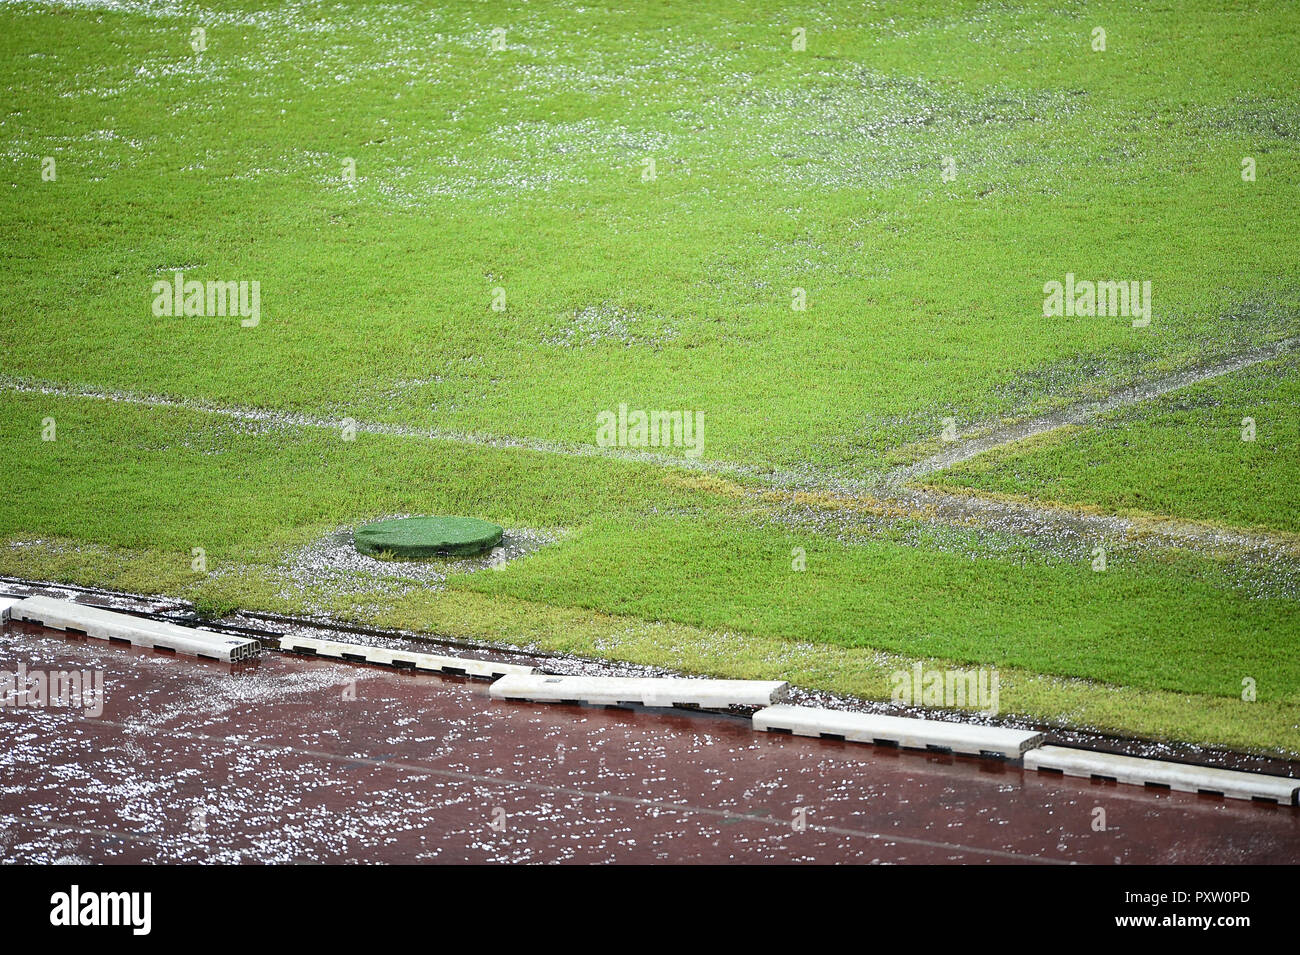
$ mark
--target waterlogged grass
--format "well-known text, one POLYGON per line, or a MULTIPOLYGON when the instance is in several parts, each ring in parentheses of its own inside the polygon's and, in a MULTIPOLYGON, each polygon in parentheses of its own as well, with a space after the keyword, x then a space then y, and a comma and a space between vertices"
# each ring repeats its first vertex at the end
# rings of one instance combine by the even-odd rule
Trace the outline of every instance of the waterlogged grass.
POLYGON ((973 560, 966 554, 916 548, 883 541, 848 547, 804 536, 699 520, 676 519, 632 532, 612 527, 594 528, 566 547, 536 554, 526 564, 456 582, 458 587, 563 605, 577 605, 648 619, 669 619, 711 629, 725 628, 804 641, 1022 668, 1064 676, 1082 676, 1135 687, 1235 696, 1252 669, 1268 672, 1282 698, 1291 698, 1300 667, 1294 660, 1294 636, 1300 629, 1300 607, 1293 601, 1247 600, 1198 577, 1191 562, 1166 564, 1132 558, 1111 562, 1106 574, 1092 572, 1089 562, 1051 564, 987 558, 973 560), (792 573, 792 551, 804 547, 809 569, 792 573))
MULTIPOLYGON (((1135 11, 1127 4, 884 3, 851 12, 838 5, 492 3, 281 5, 0 0, 0 262, 6 290, 0 345, 5 379, 471 434, 592 445, 600 411, 684 409, 700 416, 704 459, 834 481, 863 478, 925 452, 943 427, 1014 418, 1300 332, 1300 112, 1290 80, 1300 23, 1282 1, 1226 11, 1206 1, 1135 11), (1144 329, 1123 318, 1043 319, 1043 284, 1065 278, 1152 282, 1154 320, 1144 329), (261 317, 155 317, 153 285, 180 273, 195 281, 259 282, 261 317), (1090 49, 1096 25, 1108 31, 1105 52, 1090 49), (806 29, 807 50, 791 50, 793 28, 806 29)), ((1038 541, 971 542, 915 525, 820 529, 773 502, 643 464, 314 429, 181 410, 5 391, 0 392, 0 571, 188 596, 208 613, 239 605, 292 612, 315 606, 355 619, 738 676, 777 676, 844 692, 883 695, 888 670, 919 658, 1004 668, 1004 699, 1024 713, 1136 732, 1295 751, 1297 601, 1239 586, 1231 564, 1117 548, 1104 575, 1038 541), (497 570, 451 575, 443 586, 285 584, 290 555, 340 529, 395 514, 458 513, 545 532, 550 544, 497 570), (1239 701, 1245 676, 1258 680, 1260 702, 1239 701), (54 418, 58 440, 40 441, 43 419, 54 418)), ((1295 375, 1268 371, 1225 378, 1221 399, 1126 414, 1028 455, 973 462, 942 480, 1018 494, 1295 530, 1295 375), (1257 443, 1228 445, 1256 406, 1257 443)))
POLYGON ((1086 504, 1124 513, 1170 515, 1244 527, 1300 533, 1300 361, 1287 359, 1263 364, 1166 395, 1153 402, 1110 412, 1089 426, 1022 442, 971 459, 937 476, 931 483, 1078 504, 1086 504))
POLYGON ((997 6, 892 3, 870 13, 802 6, 695 5, 439 4, 436 8, 353 3, 307 13, 295 6, 95 4, 54 3, 0 5, 0 48, 10 113, 0 132, 0 218, 7 318, 0 333, 7 373, 26 378, 401 421, 453 430, 593 443, 597 413, 618 407, 695 409, 705 417, 705 457, 858 475, 879 466, 890 448, 937 433, 944 417, 972 420, 1027 411, 1077 393, 1295 330, 1300 248, 1292 201, 1300 179, 1300 110, 1284 77, 1300 28, 1283 3, 1228 14, 1205 2, 1134 14, 1126 4, 997 6), (1136 331, 1126 319, 1043 319, 1042 285, 1065 276, 1152 281, 1156 321, 1136 331), (191 279, 261 282, 262 324, 250 329, 229 318, 154 318, 150 286, 180 270, 191 279), (1041 368, 1069 368, 1080 353, 1091 357, 1089 371, 1043 378, 1041 368), (1090 49, 1094 25, 1108 27, 1107 51, 1090 49), (1244 155, 1257 159, 1257 181, 1241 181, 1244 155), (793 27, 807 29, 808 50, 791 51, 793 27), (206 28, 206 52, 190 49, 195 25, 206 28), (793 288, 806 290, 807 312, 791 310, 793 288), (44 156, 56 160, 58 179, 41 181, 44 156), (492 28, 505 29, 506 50, 492 51, 492 28), (491 309, 495 288, 505 289, 505 312, 491 309))

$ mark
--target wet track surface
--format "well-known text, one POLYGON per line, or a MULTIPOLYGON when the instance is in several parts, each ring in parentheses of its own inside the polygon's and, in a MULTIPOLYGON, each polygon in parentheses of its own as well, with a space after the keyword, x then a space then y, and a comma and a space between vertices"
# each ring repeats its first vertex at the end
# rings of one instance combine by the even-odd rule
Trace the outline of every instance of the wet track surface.
POLYGON ((107 688, 102 715, 71 708, 7 707, 0 714, 0 860, 16 862, 631 862, 1288 863, 1300 858, 1300 810, 1023 772, 1015 764, 756 733, 739 717, 677 711, 613 709, 491 701, 487 683, 268 653, 259 662, 237 667, 12 626, 1 638, 5 671, 103 670, 107 688))

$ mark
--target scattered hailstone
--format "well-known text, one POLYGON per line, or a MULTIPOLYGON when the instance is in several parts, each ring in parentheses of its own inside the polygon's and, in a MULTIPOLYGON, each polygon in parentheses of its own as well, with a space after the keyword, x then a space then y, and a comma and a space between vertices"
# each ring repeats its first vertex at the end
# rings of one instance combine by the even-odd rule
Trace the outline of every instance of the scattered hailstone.
POLYGON ((544 340, 546 344, 562 347, 578 348, 603 342, 622 344, 626 346, 641 345, 657 346, 666 340, 676 337, 676 330, 662 322, 662 316, 626 309, 613 303, 603 302, 597 305, 575 310, 570 318, 552 335, 544 340))

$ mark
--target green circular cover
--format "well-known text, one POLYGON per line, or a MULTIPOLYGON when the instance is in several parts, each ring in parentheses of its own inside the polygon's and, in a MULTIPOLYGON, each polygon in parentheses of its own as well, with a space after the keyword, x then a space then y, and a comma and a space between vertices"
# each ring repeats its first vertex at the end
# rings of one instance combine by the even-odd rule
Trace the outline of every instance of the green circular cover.
POLYGON ((500 526, 476 518, 427 516, 378 521, 358 528, 354 533, 354 544, 358 552, 369 555, 388 553, 402 557, 425 557, 441 555, 460 555, 477 554, 499 543, 504 533, 500 526))

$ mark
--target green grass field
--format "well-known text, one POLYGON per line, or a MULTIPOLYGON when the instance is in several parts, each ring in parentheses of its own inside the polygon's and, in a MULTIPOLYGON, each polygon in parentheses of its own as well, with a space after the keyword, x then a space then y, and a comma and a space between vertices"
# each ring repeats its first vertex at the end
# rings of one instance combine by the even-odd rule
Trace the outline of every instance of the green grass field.
POLYGON ((1300 533, 1300 389, 1300 365, 1291 359, 1263 363, 1230 375, 1167 394, 1151 402, 1104 414, 1091 428, 1058 431, 973 458, 942 475, 934 483, 1102 507, 1109 512, 1184 516, 1221 525, 1300 533))
POLYGON ((2 1, 0 39, 6 108, 0 130, 0 256, 9 295, 0 329, 0 572, 186 596, 210 614, 236 607, 310 613, 727 675, 760 676, 867 696, 888 696, 888 673, 911 662, 1000 668, 1004 712, 1145 735, 1300 754, 1299 415, 1295 359, 1279 357, 981 455, 914 483, 1002 500, 1248 533, 1255 545, 1211 548, 1108 537, 1106 571, 1094 570, 1091 540, 896 512, 883 488, 891 470, 942 448, 945 427, 965 433, 1025 419, 1300 335, 1300 103, 1293 86, 1300 22, 1288 4, 963 3, 607 5, 532 3, 254 5, 2 1), (365 571, 304 572, 326 541, 372 519, 427 512, 481 517, 537 544, 493 569, 453 568, 437 581, 391 563, 365 571), (1152 283, 1150 324, 1123 315, 1044 317, 1044 284, 1066 278, 1152 283), (597 417, 620 407, 696 414, 699 447, 602 448, 597 417), (155 315, 155 282, 259 282, 258 323, 232 315, 155 315))

